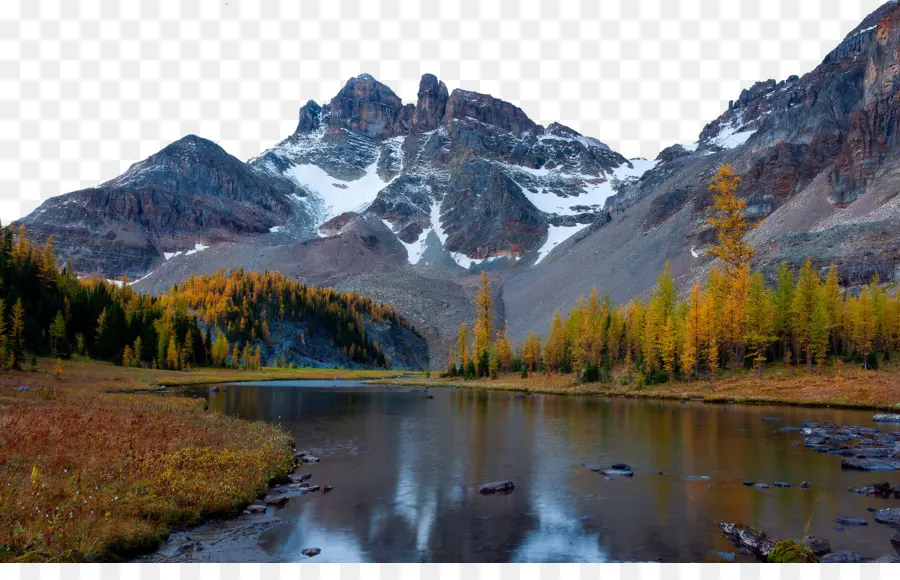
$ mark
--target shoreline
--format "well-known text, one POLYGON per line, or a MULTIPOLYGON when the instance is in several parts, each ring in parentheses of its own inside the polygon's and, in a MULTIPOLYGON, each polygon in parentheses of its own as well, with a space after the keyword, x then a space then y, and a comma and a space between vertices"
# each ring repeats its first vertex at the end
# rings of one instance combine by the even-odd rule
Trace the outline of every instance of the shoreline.
POLYGON ((702 381, 668 383, 648 386, 639 389, 613 381, 616 386, 600 383, 576 384, 570 375, 547 375, 535 373, 524 379, 514 375, 508 375, 493 379, 456 380, 440 376, 418 379, 377 379, 365 381, 371 384, 385 384, 413 387, 459 388, 568 396, 585 396, 672 401, 689 400, 711 404, 774 405, 815 408, 829 408, 900 413, 900 368, 892 367, 886 371, 852 371, 838 382, 824 374, 810 374, 794 369, 782 369, 783 374, 765 377, 761 382, 754 376, 739 372, 714 383, 702 381))

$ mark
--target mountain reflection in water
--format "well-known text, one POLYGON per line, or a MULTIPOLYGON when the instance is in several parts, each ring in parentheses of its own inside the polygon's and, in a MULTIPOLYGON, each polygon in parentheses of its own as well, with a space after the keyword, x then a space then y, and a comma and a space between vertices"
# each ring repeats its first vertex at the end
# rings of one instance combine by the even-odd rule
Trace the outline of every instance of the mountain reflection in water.
POLYGON ((502 562, 723 561, 712 551, 735 552, 717 526, 723 519, 752 525, 777 538, 801 538, 808 521, 810 533, 830 540, 834 550, 850 549, 872 558, 891 552, 891 529, 877 524, 837 532, 834 521, 840 514, 870 519, 866 508, 900 506, 900 501, 869 498, 846 491, 890 476, 840 471, 840 458, 805 449, 797 431, 781 432, 781 427, 798 425, 803 419, 872 426, 871 413, 841 410, 704 404, 581 397, 517 395, 511 393, 432 388, 426 393, 397 387, 366 386, 346 381, 291 382, 227 385, 218 393, 208 393, 210 407, 225 413, 282 424, 294 434, 298 446, 321 458, 321 462, 301 468, 313 474, 312 483, 334 485, 333 492, 297 497, 275 513, 283 521, 260 536, 258 545, 277 561, 307 560, 299 551, 315 545, 323 550, 315 562, 502 562), (635 477, 605 479, 587 468, 621 462, 631 465, 635 477), (479 483, 510 479, 517 486, 510 495, 481 496, 476 489, 479 483), (792 482, 792 488, 760 490, 741 485, 746 480, 792 482), (814 489, 800 490, 800 481, 812 481, 814 489), (684 479, 702 475, 711 479, 684 479))

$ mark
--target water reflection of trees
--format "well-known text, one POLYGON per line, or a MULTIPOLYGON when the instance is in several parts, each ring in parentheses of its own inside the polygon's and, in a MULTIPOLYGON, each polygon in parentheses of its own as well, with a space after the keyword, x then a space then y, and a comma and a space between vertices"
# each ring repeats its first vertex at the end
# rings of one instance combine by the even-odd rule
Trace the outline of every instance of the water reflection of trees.
MULTIPOLYGON (((286 508, 285 515, 297 522, 281 539, 283 549, 306 538, 303 529, 334 533, 348 559, 363 557, 380 561, 568 561, 645 560, 687 561, 708 559, 710 550, 732 550, 717 528, 720 520, 744 521, 782 537, 799 537, 812 514, 812 530, 827 536, 838 511, 862 511, 861 499, 843 491, 857 474, 840 473, 838 460, 790 444, 797 435, 777 432, 786 423, 835 417, 834 411, 709 405, 693 403, 521 395, 464 390, 432 390, 433 400, 420 393, 366 389, 331 391, 316 389, 231 387, 211 398, 211 405, 218 410, 282 423, 293 430, 300 445, 322 449, 327 461, 315 467, 317 480, 340 483, 331 495, 299 500, 286 508), (606 480, 581 466, 582 461, 589 466, 626 462, 636 470, 635 478, 606 480), (476 493, 477 484, 498 479, 513 479, 517 490, 509 496, 482 497, 476 493), (742 486, 743 479, 792 482, 792 489, 762 491, 742 486), (807 492, 797 489, 800 480, 814 481, 816 488, 807 492), (711 481, 684 481, 686 475, 710 475, 711 481), (350 550, 347 538, 355 538, 359 546, 350 550), (783 422, 763 421, 772 414, 783 422)), ((872 531, 862 530, 840 547, 871 540, 872 531)), ((862 416, 843 413, 843 422, 862 422, 862 416)))

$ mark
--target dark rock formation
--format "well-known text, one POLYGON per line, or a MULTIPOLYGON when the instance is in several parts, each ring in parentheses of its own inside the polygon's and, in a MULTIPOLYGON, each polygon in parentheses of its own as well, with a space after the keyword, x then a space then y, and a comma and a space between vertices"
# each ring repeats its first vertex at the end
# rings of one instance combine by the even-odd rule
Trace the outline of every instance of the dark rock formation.
POLYGON ((776 542, 767 536, 765 533, 748 526, 727 522, 718 524, 728 539, 738 547, 746 550, 759 559, 765 561, 768 555, 775 546, 776 542))
POLYGON ((831 552, 830 542, 828 540, 814 536, 806 536, 803 540, 802 544, 806 545, 813 554, 819 557, 831 552))
POLYGON ((479 485, 478 490, 480 494, 485 495, 499 493, 507 494, 512 492, 515 486, 512 481, 505 480, 503 481, 498 481, 479 485))

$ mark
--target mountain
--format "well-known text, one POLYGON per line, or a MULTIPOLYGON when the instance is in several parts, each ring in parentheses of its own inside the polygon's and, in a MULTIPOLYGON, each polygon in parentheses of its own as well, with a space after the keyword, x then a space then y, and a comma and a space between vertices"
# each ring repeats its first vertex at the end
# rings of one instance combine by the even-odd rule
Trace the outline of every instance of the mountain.
POLYGON ((668 259, 682 293, 714 263, 704 251, 715 233, 703 219, 710 214, 712 199, 706 185, 718 165, 730 162, 742 179, 738 194, 748 202, 747 213, 760 223, 748 237, 757 252, 754 264, 774 279, 774 269, 782 260, 797 268, 809 257, 822 271, 833 261, 846 287, 867 282, 877 273, 882 281, 900 280, 900 136, 897 126, 900 98, 900 5, 889 1, 862 21, 813 71, 801 77, 760 82, 743 91, 721 116, 706 125, 695 144, 673 146, 659 153, 656 166, 608 201, 618 216, 610 223, 591 226, 534 268, 503 283, 503 298, 512 336, 520 336, 531 328, 546 329, 555 307, 567 310, 593 285, 620 301, 647 293, 668 259))
POLYGON ((900 214, 897 119, 900 64, 900 6, 890 1, 865 19, 816 69, 802 77, 760 82, 745 91, 689 145, 673 145, 652 160, 626 159, 601 142, 555 122, 544 128, 511 103, 483 94, 449 88, 432 74, 422 76, 415 104, 405 104, 390 88, 366 74, 353 78, 328 102, 302 105, 294 134, 244 164, 208 141, 188 136, 99 187, 52 198, 22 221, 37 239, 54 235, 61 253, 80 271, 143 278, 136 287, 158 292, 190 275, 238 266, 248 270, 276 270, 302 281, 358 293, 395 305, 432 342, 432 365, 439 366, 456 327, 473 317, 474 272, 487 268, 495 284, 499 322, 507 321, 514 337, 546 328, 555 308, 568 309, 593 286, 619 300, 646 293, 668 259, 682 290, 708 271, 713 261, 704 251, 714 234, 704 220, 710 213, 709 177, 721 163, 731 163, 743 180, 739 191, 760 226, 750 234, 760 268, 769 273, 783 259, 796 266, 810 255, 820 268, 835 261, 845 285, 854 285, 879 272, 882 280, 900 279, 900 214))
POLYGON ((99 273, 111 278, 144 276, 159 260, 181 251, 198 251, 204 247, 239 236, 261 233, 298 215, 296 208, 305 193, 288 180, 261 173, 227 153, 215 143, 189 134, 144 160, 134 164, 123 174, 98 186, 51 198, 22 220, 32 238, 42 241, 53 235, 60 256, 73 262, 74 269, 83 273, 99 273))

